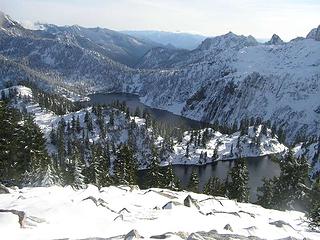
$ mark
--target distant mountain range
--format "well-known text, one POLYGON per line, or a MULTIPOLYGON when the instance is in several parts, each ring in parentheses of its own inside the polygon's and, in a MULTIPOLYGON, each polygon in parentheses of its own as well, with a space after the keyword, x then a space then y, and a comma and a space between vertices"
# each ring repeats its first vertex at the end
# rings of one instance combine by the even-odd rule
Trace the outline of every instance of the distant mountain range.
POLYGON ((193 119, 230 125, 245 118, 258 117, 272 122, 286 131, 289 143, 296 139, 320 135, 320 27, 313 29, 306 38, 298 38, 286 43, 275 35, 267 44, 258 43, 252 36, 241 36, 231 33, 203 40, 199 46, 192 50, 180 49, 165 46, 165 42, 159 44, 151 40, 145 40, 122 33, 100 28, 85 28, 77 26, 63 27, 52 25, 43 25, 41 30, 28 30, 5 14, 0 14, 0 87, 6 82, 31 81, 43 86, 87 94, 98 91, 113 92, 111 91, 137 93, 143 102, 150 106, 168 110, 193 119))
POLYGON ((169 48, 178 48, 191 50, 195 49, 198 45, 200 45, 203 40, 207 38, 206 36, 196 34, 184 33, 177 33, 161 31, 121 31, 124 33, 147 41, 150 40, 157 43, 161 43, 161 44, 166 46, 169 48))

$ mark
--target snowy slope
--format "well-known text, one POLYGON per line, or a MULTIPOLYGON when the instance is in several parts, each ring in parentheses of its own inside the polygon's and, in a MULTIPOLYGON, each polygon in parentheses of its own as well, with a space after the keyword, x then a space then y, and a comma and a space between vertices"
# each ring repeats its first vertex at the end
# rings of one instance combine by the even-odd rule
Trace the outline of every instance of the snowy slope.
POLYGON ((280 211, 265 209, 257 205, 240 203, 221 197, 216 197, 186 192, 177 192, 161 189, 140 190, 136 187, 121 186, 117 187, 110 187, 99 189, 89 184, 88 189, 75 191, 70 187, 26 188, 13 190, 8 194, 0 194, 0 210, 16 210, 23 211, 22 216, 24 216, 20 226, 17 215, 10 213, 0 212, 0 230, 2 239, 11 240, 83 239, 87 238, 136 239, 140 236, 145 238, 196 239, 246 239, 250 236, 257 237, 253 239, 302 239, 320 239, 320 233, 309 231, 304 213, 293 211, 280 211))
MULTIPOLYGON (((287 147, 280 143, 279 142, 276 136, 272 138, 270 129, 266 135, 261 134, 261 127, 260 125, 255 133, 253 127, 249 127, 248 135, 240 136, 240 131, 229 135, 218 132, 211 129, 207 129, 210 136, 206 146, 194 146, 194 144, 190 143, 190 133, 186 132, 181 143, 177 143, 174 147, 174 153, 172 156, 172 162, 178 164, 186 164, 199 165, 221 160, 225 160, 236 159, 240 157, 255 157, 273 154, 283 154, 287 151, 287 147), (188 155, 186 157, 186 149, 189 144, 188 155), (259 146, 255 143, 259 137, 259 146), (217 156, 214 156, 215 148, 217 152, 217 156)), ((202 135, 205 130, 201 130, 202 135)))

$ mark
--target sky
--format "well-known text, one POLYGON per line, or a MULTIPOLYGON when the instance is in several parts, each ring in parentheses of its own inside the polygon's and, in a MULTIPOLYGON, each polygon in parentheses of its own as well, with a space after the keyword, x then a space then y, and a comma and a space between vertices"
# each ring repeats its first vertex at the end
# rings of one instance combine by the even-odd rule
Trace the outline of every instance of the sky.
POLYGON ((79 25, 87 27, 94 27, 98 26, 115 30, 159 30, 163 31, 196 33, 208 36, 217 36, 231 31, 238 34, 249 35, 262 39, 268 39, 275 33, 285 40, 289 40, 298 36, 305 36, 313 28, 317 27, 320 23, 320 0, 0 0, 0 10, 8 14, 14 19, 31 28, 34 22, 50 23, 60 25, 79 25))

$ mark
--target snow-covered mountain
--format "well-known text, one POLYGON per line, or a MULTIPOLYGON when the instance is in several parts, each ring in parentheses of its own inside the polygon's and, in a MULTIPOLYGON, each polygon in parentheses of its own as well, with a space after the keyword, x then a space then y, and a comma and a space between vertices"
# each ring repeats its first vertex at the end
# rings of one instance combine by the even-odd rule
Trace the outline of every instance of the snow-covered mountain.
POLYGON ((71 26, 58 26, 50 24, 41 24, 39 33, 43 34, 46 37, 61 40, 59 41, 68 42, 77 45, 83 48, 97 52, 102 55, 110 58, 115 61, 131 66, 134 66, 138 60, 140 58, 148 51, 154 47, 162 46, 159 44, 148 41, 145 41, 135 37, 115 31, 103 28, 85 28, 77 25, 71 26))
POLYGON ((271 39, 267 42, 264 44, 271 45, 277 45, 282 44, 284 43, 282 39, 276 34, 274 34, 271 39))
POLYGON ((142 100, 149 105, 169 110, 175 106, 180 106, 176 112, 188 117, 205 121, 218 121, 222 123, 227 122, 231 124, 234 120, 252 116, 259 116, 265 120, 270 120, 285 129, 290 142, 298 135, 310 135, 319 134, 320 128, 319 122, 320 72, 320 43, 312 39, 305 39, 278 45, 261 45, 249 38, 230 34, 222 36, 207 40, 197 49, 187 54, 184 60, 180 59, 171 65, 169 69, 153 75, 152 79, 143 85, 148 91, 141 90, 142 100), (152 89, 151 85, 158 86, 152 89))
POLYGON ((164 189, 153 189, 141 190, 136 186, 129 186, 107 187, 99 189, 89 184, 88 189, 74 190, 70 187, 61 187, 10 189, 8 194, 0 194, 0 226, 1 236, 7 240, 34 239, 127 239, 224 239, 234 240, 257 239, 283 239, 310 239, 315 240, 320 238, 319 232, 309 230, 306 217, 303 213, 295 211, 278 211, 263 208, 257 205, 241 203, 221 197, 215 197, 187 192, 177 192, 164 189))
POLYGON ((315 41, 320 41, 320 25, 316 28, 315 28, 312 30, 310 32, 307 36, 307 38, 317 40, 315 41))
MULTIPOLYGON (((5 25, 0 30, 0 54, 5 64, 0 66, 1 76, 1 82, 22 79, 26 71, 29 79, 37 83, 45 81, 47 84, 84 93, 91 93, 95 91, 120 92, 127 92, 139 94, 143 102, 153 107, 164 109, 198 120, 231 124, 244 118, 261 117, 264 121, 269 120, 286 131, 288 143, 292 143, 296 137, 320 135, 320 105, 319 101, 320 85, 320 44, 317 37, 317 29, 311 31, 307 38, 300 38, 290 42, 276 45, 271 40, 270 45, 260 44, 252 37, 239 36, 232 33, 204 40, 200 46, 193 51, 170 50, 161 48, 153 49, 146 53, 138 64, 139 69, 133 69, 114 61, 91 48, 86 48, 73 41, 54 39, 43 36, 43 32, 24 29, 14 24, 5 25), (17 66, 16 73, 12 66, 17 66)), ((92 37, 91 42, 100 40, 92 37)))

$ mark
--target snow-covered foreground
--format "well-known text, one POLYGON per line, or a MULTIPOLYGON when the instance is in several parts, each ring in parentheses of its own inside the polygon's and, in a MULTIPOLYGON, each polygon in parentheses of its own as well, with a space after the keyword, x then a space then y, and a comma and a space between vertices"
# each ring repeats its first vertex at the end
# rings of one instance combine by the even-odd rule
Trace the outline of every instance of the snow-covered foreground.
POLYGON ((299 212, 291 211, 285 212, 265 209, 257 205, 240 203, 220 197, 212 197, 205 195, 186 192, 177 192, 161 189, 140 190, 136 187, 121 186, 117 187, 110 187, 99 189, 89 184, 88 189, 75 191, 71 187, 27 188, 11 190, 9 194, 0 194, 0 210, 17 210, 22 211, 26 214, 20 225, 16 214, 0 211, 0 227, 1 239, 9 240, 14 239, 74 239, 97 238, 132 239, 139 236, 146 238, 150 238, 193 239, 245 239, 249 236, 257 236, 253 239, 280 239, 291 237, 298 239, 320 239, 320 233, 309 231, 304 214, 299 212))

